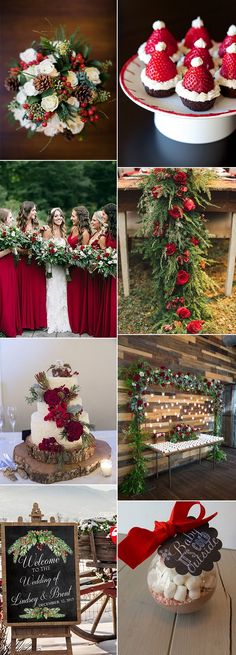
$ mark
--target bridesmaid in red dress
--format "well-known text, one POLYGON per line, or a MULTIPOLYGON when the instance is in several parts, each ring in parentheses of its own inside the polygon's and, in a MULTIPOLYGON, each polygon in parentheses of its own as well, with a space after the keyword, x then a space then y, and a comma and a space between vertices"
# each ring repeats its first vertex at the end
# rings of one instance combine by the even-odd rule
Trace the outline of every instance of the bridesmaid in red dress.
MULTIPOLYGON (((71 279, 68 283, 67 288, 67 295, 69 320, 72 332, 81 334, 86 333, 88 328, 87 311, 88 271, 73 265, 70 270, 71 279)), ((83 246, 89 244, 90 234, 89 213, 85 206, 74 207, 71 214, 72 228, 68 237, 68 243, 74 250, 78 245, 83 246)))
MULTIPOLYGON (((20 318, 20 311, 16 267, 11 249, 6 249, 0 252, 0 330, 6 337, 15 337, 22 333, 20 318)), ((5 208, 0 208, 0 226, 1 230, 4 226, 12 226, 13 218, 10 210, 5 208)))
MULTIPOLYGON (((99 337, 105 336, 103 333, 103 318, 101 308, 103 293, 104 280, 103 276, 95 271, 93 274, 88 274, 88 289, 87 298, 88 320, 88 327, 87 331, 90 336, 99 337)), ((105 249, 106 240, 107 224, 102 211, 96 211, 93 216, 91 222, 92 235, 90 239, 89 244, 95 249, 105 249)))
MULTIPOLYGON (((38 265, 33 259, 28 265, 27 260, 27 250, 21 251, 22 256, 17 268, 18 278, 18 283, 20 302, 21 320, 22 328, 32 330, 42 329, 47 327, 46 305, 46 280, 44 267, 38 265)), ((25 201, 21 205, 17 219, 17 226, 25 233, 30 233, 36 230, 39 226, 36 211, 36 207, 34 203, 30 201, 25 201)))
MULTIPOLYGON (((117 333, 117 279, 111 276, 110 276, 104 280, 103 291, 103 295, 101 303, 102 319, 102 332, 103 336, 116 337, 117 333)), ((105 246, 106 248, 110 247, 116 250, 117 246, 117 226, 116 205, 113 203, 108 203, 102 208, 103 215, 108 226, 106 236, 105 246)))

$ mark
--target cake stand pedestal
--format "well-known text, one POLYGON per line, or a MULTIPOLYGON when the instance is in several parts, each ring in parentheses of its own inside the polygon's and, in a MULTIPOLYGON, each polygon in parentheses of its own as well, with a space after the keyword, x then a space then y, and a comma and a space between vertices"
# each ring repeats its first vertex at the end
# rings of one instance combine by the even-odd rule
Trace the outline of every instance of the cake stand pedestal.
POLYGON ((17 445, 14 450, 13 457, 15 463, 24 468, 31 480, 38 483, 47 484, 64 481, 90 474, 99 466, 102 459, 106 459, 111 457, 111 448, 108 443, 100 440, 96 440, 96 446, 95 453, 88 459, 81 462, 68 464, 44 463, 33 458, 29 453, 25 441, 17 445))
POLYGON ((179 115, 173 113, 171 116, 167 113, 159 111, 154 111, 154 123, 159 132, 171 139, 183 143, 200 144, 216 142, 229 136, 234 130, 236 126, 235 116, 225 116, 205 117, 201 116, 201 123, 198 118, 179 115))

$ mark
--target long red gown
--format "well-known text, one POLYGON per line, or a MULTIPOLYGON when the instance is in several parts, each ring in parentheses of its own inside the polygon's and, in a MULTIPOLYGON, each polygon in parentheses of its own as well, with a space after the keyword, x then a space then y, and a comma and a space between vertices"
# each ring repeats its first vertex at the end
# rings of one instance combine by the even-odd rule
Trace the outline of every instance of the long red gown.
POLYGON ((18 290, 17 279, 17 271, 13 256, 10 252, 8 255, 0 258, 0 332, 4 333, 8 337, 15 337, 22 333, 20 315, 20 310, 18 290))
POLYGON ((17 267, 18 286, 20 302, 21 322, 23 329, 35 330, 45 328, 47 327, 46 300, 46 283, 45 270, 43 266, 39 266, 33 259, 28 265, 26 257, 22 255, 17 267))
MULTIPOLYGON (((69 320, 72 332, 82 334, 87 332, 88 325, 87 316, 87 301, 88 279, 88 272, 76 266, 72 266, 70 269, 71 280, 67 283, 67 292, 68 310, 69 320)), ((68 244, 74 249, 75 249, 78 244, 78 236, 68 235, 68 244)))
MULTIPOLYGON (((117 333, 117 281, 115 277, 110 276, 107 278, 103 279, 103 285, 101 301, 101 320, 100 329, 103 337, 116 337, 117 333)), ((109 233, 106 237, 106 248, 110 247, 116 249, 116 241, 109 233)))
MULTIPOLYGON (((102 275, 96 272, 92 273, 93 274, 88 274, 88 281, 87 304, 87 312, 88 322, 87 333, 91 336, 97 337, 101 337, 105 336, 102 332, 102 325, 103 319, 101 309, 101 303, 103 291, 104 279, 102 275)), ((95 250, 100 249, 99 240, 95 240, 90 244, 95 250)))

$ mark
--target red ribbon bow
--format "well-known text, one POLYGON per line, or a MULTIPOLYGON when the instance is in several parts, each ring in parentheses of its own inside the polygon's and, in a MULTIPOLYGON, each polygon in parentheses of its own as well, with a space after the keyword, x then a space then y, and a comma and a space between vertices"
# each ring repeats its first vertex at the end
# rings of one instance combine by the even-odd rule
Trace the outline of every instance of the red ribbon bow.
POLYGON ((170 518, 167 522, 161 522, 155 521, 155 526, 153 531, 137 527, 132 528, 127 535, 118 546, 118 557, 132 568, 135 568, 153 554, 158 547, 167 540, 172 537, 177 533, 183 533, 203 525, 207 523, 217 515, 217 511, 209 517, 205 517, 205 509, 200 501, 185 501, 181 502, 176 502, 171 513, 170 518), (198 505, 200 509, 199 518, 188 517, 188 513, 194 505, 198 505))

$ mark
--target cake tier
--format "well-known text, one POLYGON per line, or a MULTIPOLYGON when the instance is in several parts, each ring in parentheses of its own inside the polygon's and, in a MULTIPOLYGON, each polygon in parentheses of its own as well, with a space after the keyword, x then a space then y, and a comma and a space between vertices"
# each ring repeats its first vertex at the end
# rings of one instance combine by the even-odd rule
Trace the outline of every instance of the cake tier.
POLYGON ((94 455, 95 450, 96 446, 96 441, 92 434, 89 434, 87 440, 87 445, 84 447, 81 439, 77 444, 77 448, 72 451, 64 451, 60 453, 56 453, 43 451, 39 450, 38 446, 32 441, 32 436, 28 437, 26 443, 27 450, 30 456, 39 461, 46 463, 76 463, 87 460, 94 455))
MULTIPOLYGON (((37 447, 44 438, 54 437, 58 444, 62 445, 66 450, 73 450, 81 448, 82 444, 82 438, 78 441, 70 442, 61 436, 62 428, 57 428, 55 421, 44 421, 44 416, 46 416, 48 412, 47 404, 46 406, 46 410, 43 415, 39 411, 35 412, 31 415, 31 435, 32 441, 37 447)), ((81 414, 81 421, 89 424, 89 416, 87 412, 83 411, 81 414)), ((85 434, 89 434, 89 429, 85 425, 84 430, 85 434)))

